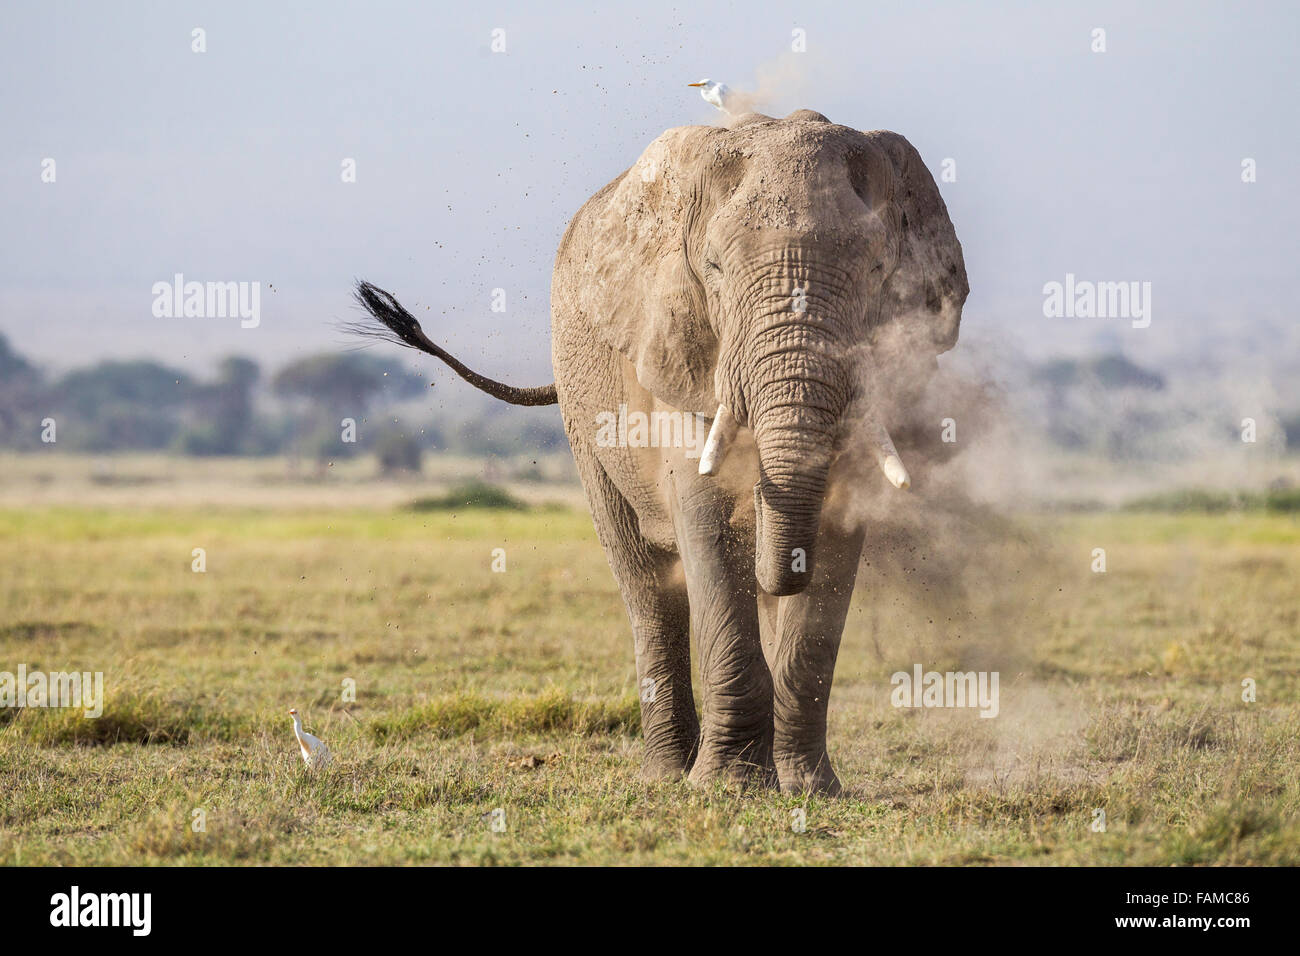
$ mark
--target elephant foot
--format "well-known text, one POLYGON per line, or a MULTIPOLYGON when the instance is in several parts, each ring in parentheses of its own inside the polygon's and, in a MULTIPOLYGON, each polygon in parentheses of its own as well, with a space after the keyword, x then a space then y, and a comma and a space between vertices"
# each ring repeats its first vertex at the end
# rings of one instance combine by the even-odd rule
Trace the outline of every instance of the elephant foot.
POLYGON ((813 761, 800 761, 786 762, 778 761, 777 765, 781 792, 791 794, 815 794, 834 797, 842 795, 844 789, 825 754, 813 761))
POLYGON ((710 747, 706 744, 702 749, 688 777, 688 782, 695 787, 708 787, 720 782, 742 790, 775 788, 779 781, 769 745, 753 745, 743 748, 739 753, 733 748, 710 747))
POLYGON ((695 765, 686 779, 691 786, 702 789, 710 788, 720 783, 729 789, 734 789, 740 792, 763 789, 775 789, 779 783, 775 770, 758 765, 733 762, 722 766, 695 765))
POLYGON ((648 755, 643 759, 640 775, 645 782, 671 782, 680 780, 691 771, 693 754, 685 756, 665 756, 648 755))
POLYGON ((697 726, 685 726, 660 724, 645 730, 645 748, 642 759, 641 778, 647 781, 666 781, 679 780, 690 771, 695 762, 699 735, 697 726))

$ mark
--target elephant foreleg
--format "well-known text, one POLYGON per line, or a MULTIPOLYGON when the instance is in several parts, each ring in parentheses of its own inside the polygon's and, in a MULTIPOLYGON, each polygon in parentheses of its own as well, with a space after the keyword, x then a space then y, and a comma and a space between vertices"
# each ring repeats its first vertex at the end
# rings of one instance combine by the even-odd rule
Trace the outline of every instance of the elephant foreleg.
POLYGON ((862 529, 846 532, 825 524, 818 541, 819 559, 808 587, 799 594, 779 599, 772 657, 774 696, 774 757, 782 791, 839 794, 841 785, 830 763, 826 748, 827 714, 833 674, 842 633, 853 590, 864 537, 862 529))
POLYGON ((673 521, 686 577, 692 627, 698 646, 703 695, 700 748, 689 780, 699 785, 719 779, 770 786, 777 782, 772 754, 772 680, 760 645, 755 580, 752 568, 752 543, 729 525, 734 503, 711 480, 679 472, 673 475, 674 508, 673 521))

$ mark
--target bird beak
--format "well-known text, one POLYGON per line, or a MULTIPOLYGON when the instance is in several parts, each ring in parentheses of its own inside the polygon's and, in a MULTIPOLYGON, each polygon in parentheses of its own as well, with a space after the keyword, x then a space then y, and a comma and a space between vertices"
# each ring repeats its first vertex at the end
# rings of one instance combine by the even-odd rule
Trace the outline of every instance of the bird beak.
POLYGON ((692 83, 686 85, 689 87, 702 87, 706 85, 703 83, 692 83))

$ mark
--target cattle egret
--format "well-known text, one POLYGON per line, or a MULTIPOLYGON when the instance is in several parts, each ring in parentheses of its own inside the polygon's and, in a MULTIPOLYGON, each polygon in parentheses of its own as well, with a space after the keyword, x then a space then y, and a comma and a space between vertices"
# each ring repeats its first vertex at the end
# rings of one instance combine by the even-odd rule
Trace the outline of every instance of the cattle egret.
POLYGON ((287 713, 293 718, 294 732, 299 745, 301 754, 306 764, 313 769, 323 769, 331 763, 331 755, 325 744, 315 736, 303 730, 300 718, 296 709, 292 709, 287 713))
POLYGON ((723 112, 730 112, 726 104, 732 92, 725 84, 706 78, 696 83, 688 84, 689 87, 700 88, 702 98, 707 102, 723 112))

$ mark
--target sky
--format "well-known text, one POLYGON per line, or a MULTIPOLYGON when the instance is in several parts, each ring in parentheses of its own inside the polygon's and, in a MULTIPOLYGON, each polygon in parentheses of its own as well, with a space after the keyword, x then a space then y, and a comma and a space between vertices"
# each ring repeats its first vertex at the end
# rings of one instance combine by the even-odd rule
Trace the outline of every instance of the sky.
POLYGON ((666 128, 720 118, 687 84, 707 76, 759 93, 774 116, 806 106, 848 126, 899 131, 917 147, 937 179, 950 159, 956 181, 939 183, 964 249, 971 287, 962 336, 1039 357, 1115 347, 1139 360, 1243 353, 1267 364, 1297 345, 1294 300, 1300 207, 1300 136, 1295 122, 1300 14, 1288 3, 779 3, 762 0, 681 4, 307 3, 7 3, 0 10, 0 220, 0 329, 16 349, 55 371, 106 357, 148 357, 203 371, 234 352, 273 366, 297 355, 351 346, 337 324, 358 318, 349 289, 361 277, 392 291, 422 319, 429 334, 483 372, 531 385, 550 380, 548 295, 554 251, 571 215, 666 128), (237 318, 155 316, 154 285, 180 273, 189 281, 260 282, 260 322, 245 329, 237 318), (1135 329, 1126 318, 1045 317, 1044 284, 1080 280, 1150 282, 1150 326, 1135 329), (1242 161, 1254 160, 1256 182, 1242 182, 1242 161), (493 289, 505 289, 505 311, 493 311, 493 289))

